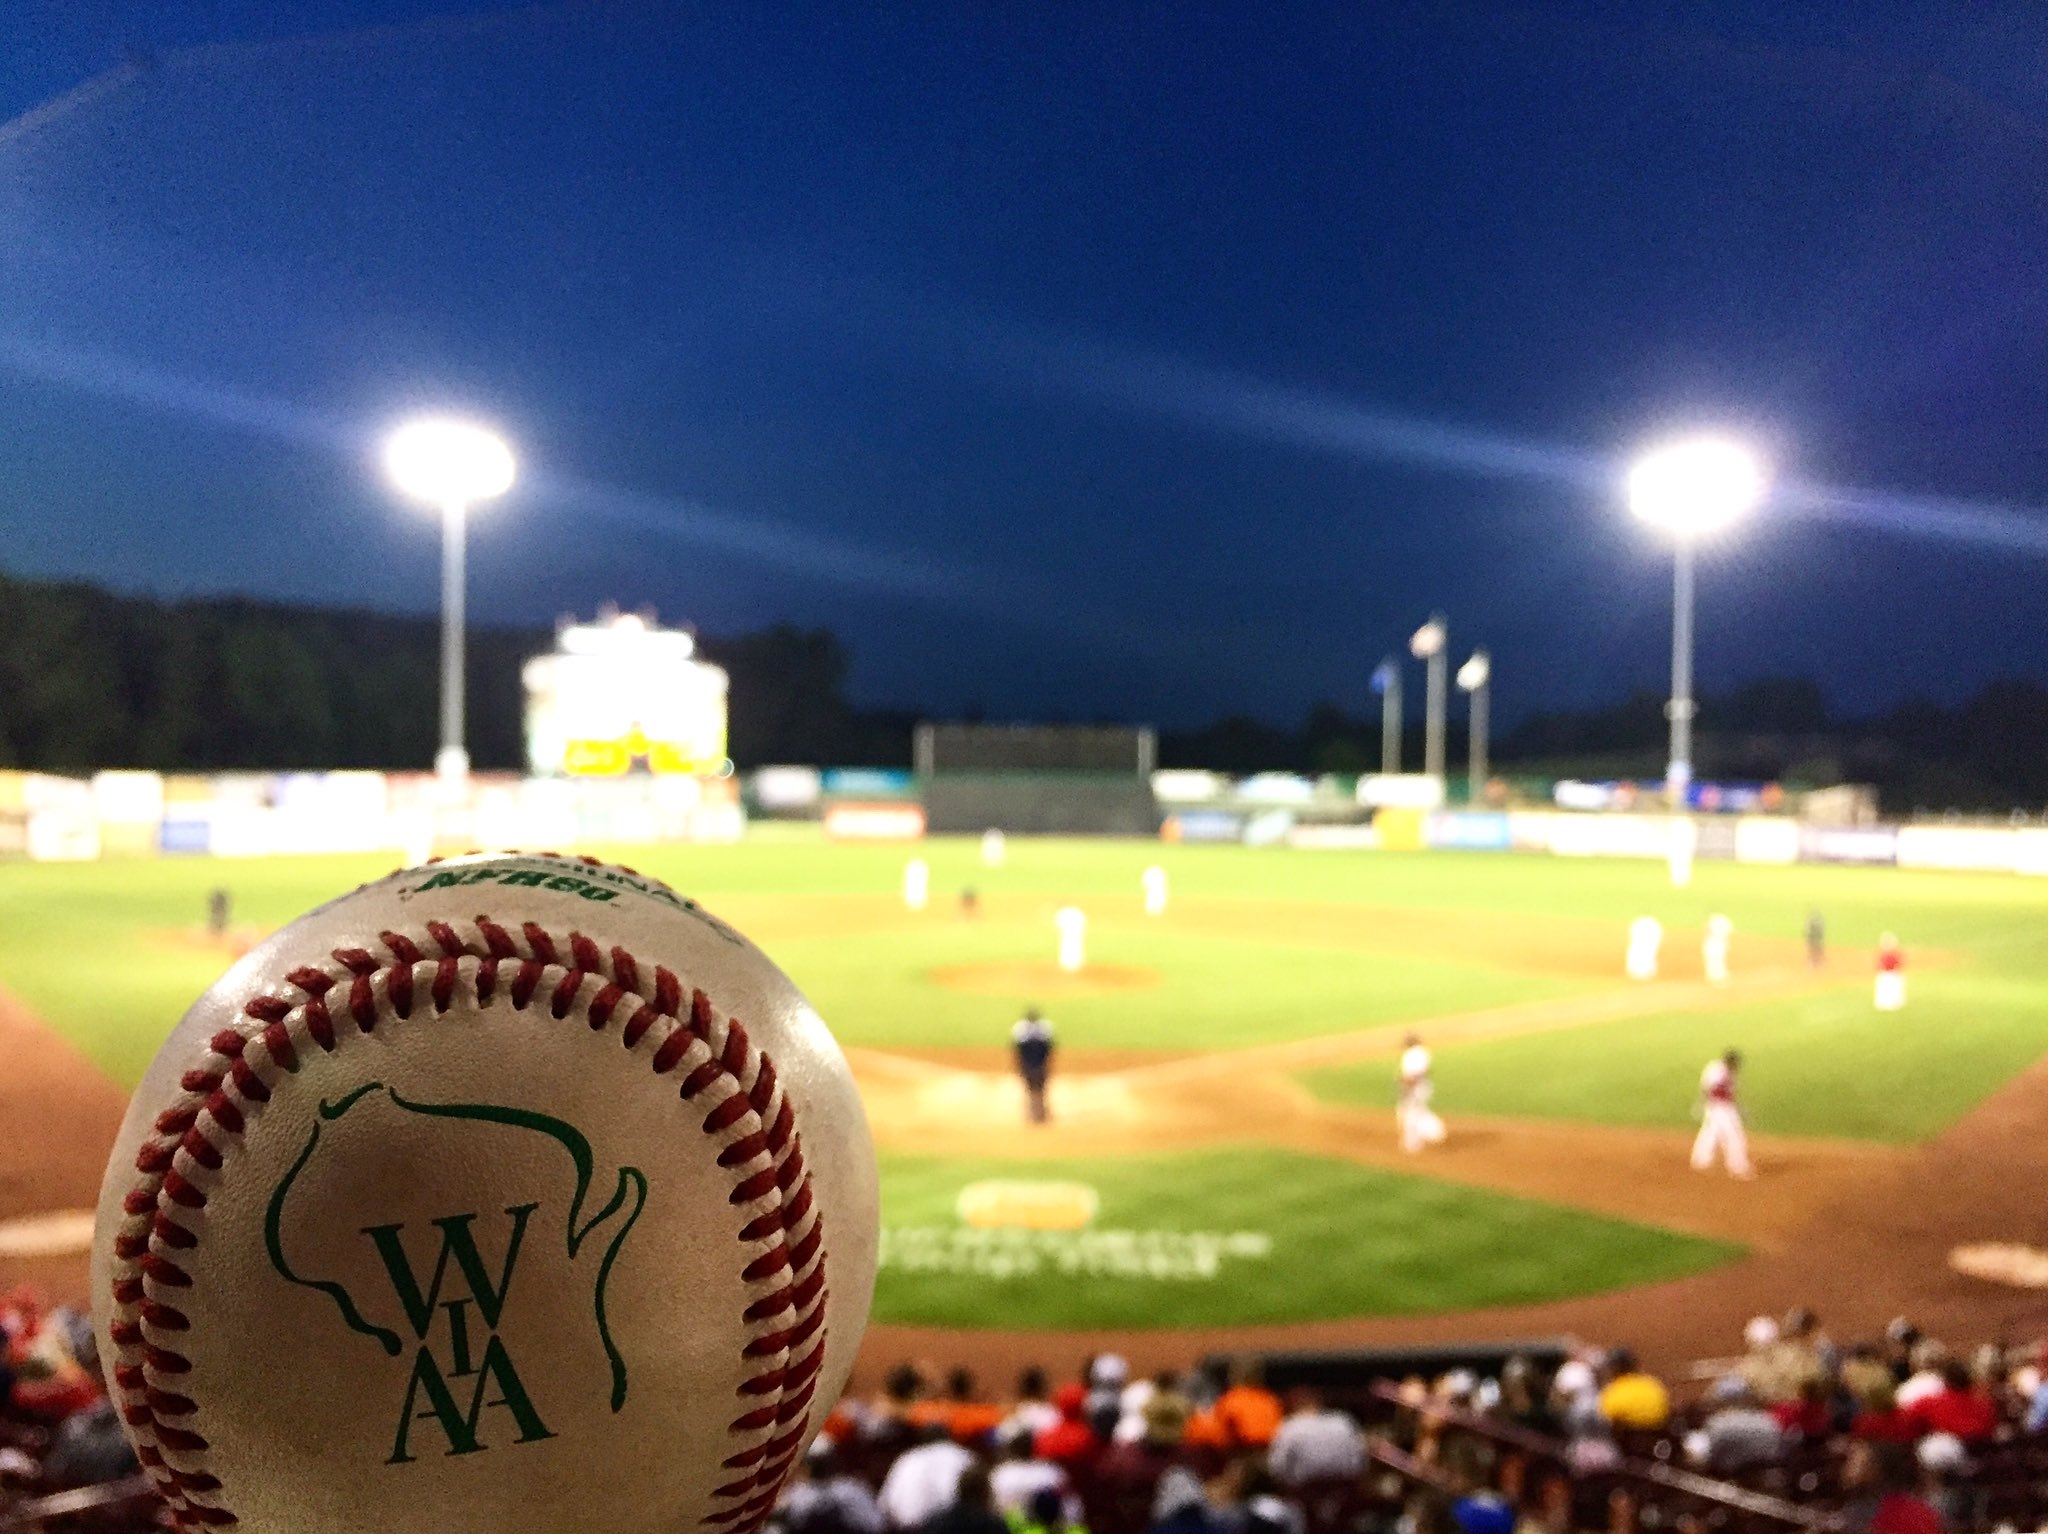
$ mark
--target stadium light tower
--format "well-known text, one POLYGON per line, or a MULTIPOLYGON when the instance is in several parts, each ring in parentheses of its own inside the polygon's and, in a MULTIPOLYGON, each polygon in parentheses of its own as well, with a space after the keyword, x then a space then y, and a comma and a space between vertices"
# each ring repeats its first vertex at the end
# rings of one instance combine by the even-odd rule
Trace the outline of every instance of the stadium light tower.
POLYGON ((1387 656, 1372 673, 1372 686, 1382 699, 1382 774, 1391 776, 1400 773, 1401 735, 1404 719, 1399 661, 1393 656, 1387 656))
POLYGON ((464 672, 466 528, 470 506, 503 494, 514 481, 514 459, 504 440, 480 426, 446 417, 414 421, 398 428, 385 443, 384 465, 395 486, 408 497, 439 508, 443 519, 441 741, 435 764, 437 774, 450 785, 466 782, 470 765, 465 742, 464 672))
POLYGON ((1476 805, 1482 801, 1488 772, 1490 661, 1489 653, 1482 649, 1475 651, 1456 673, 1456 684, 1469 695, 1468 758, 1468 802, 1476 805))
POLYGON ((1410 637, 1410 650, 1415 657, 1426 662, 1424 774, 1440 781, 1444 779, 1447 646, 1447 627, 1444 615, 1436 613, 1410 637))
POLYGON ((1697 437, 1675 441, 1645 452, 1629 470, 1625 487, 1632 514, 1670 534, 1675 550, 1673 628, 1672 693, 1667 709, 1670 729, 1666 792, 1674 808, 1683 808, 1692 775, 1692 723, 1696 708, 1693 694, 1694 562, 1696 544, 1752 512, 1763 501, 1769 480, 1763 463, 1744 446, 1723 438, 1697 437))

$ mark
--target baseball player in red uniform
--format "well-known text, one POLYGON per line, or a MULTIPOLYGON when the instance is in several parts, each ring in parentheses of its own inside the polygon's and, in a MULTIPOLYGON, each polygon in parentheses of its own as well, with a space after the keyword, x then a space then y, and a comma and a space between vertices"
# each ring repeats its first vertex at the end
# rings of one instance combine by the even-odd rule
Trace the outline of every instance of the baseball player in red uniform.
POLYGON ((1731 1048, 1720 1058, 1710 1062, 1702 1072, 1700 1087, 1700 1128, 1692 1148, 1691 1165, 1697 1172, 1710 1170, 1718 1153, 1731 1176, 1745 1180, 1755 1176, 1748 1155, 1744 1122, 1735 1097, 1735 1079, 1741 1063, 1739 1053, 1731 1048))

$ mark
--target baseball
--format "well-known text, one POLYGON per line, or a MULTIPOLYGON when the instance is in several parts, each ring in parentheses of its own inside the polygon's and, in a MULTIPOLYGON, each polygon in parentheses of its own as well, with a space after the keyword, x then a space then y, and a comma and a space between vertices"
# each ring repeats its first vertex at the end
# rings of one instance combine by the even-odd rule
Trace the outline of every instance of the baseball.
POLYGON ((186 1530, 234 1525, 265 1533, 703 1530, 752 1534, 849 1373, 871 1303, 877 1252, 877 1183, 869 1131, 845 1061, 817 1014, 773 963, 737 932, 658 881, 589 860, 490 854, 399 872, 321 907, 259 944, 201 998, 169 1037, 133 1099, 100 1196, 92 1275, 102 1359, 137 1452, 186 1530))

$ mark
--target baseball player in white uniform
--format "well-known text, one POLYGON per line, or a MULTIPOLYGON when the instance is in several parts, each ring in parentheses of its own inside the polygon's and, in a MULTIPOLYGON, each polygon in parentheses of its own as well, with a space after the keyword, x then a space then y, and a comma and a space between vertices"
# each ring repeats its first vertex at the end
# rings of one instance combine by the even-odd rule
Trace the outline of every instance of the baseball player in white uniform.
POLYGON ((1745 1180, 1755 1176, 1748 1154, 1744 1122, 1735 1097, 1735 1079, 1741 1063, 1739 1053, 1732 1049, 1703 1068, 1700 1086, 1700 1127, 1692 1148, 1691 1165, 1697 1172, 1710 1170, 1718 1153, 1731 1176, 1745 1180))
POLYGON ((1702 959, 1705 978, 1712 984, 1728 984, 1730 977, 1728 960, 1730 941, 1733 929, 1731 920, 1721 913, 1709 916, 1702 942, 1702 959))
POLYGON ((1446 1132, 1443 1120, 1429 1107, 1433 1094, 1431 1054, 1418 1035, 1409 1034, 1400 1060, 1400 1080, 1397 1104, 1397 1123, 1402 1151, 1417 1154, 1427 1146, 1444 1143, 1446 1132))
POLYGON ((1658 977, 1659 955, 1663 933, 1661 924, 1653 917, 1645 915, 1633 920, 1629 929, 1625 966, 1628 977, 1635 980, 1652 980, 1658 977))

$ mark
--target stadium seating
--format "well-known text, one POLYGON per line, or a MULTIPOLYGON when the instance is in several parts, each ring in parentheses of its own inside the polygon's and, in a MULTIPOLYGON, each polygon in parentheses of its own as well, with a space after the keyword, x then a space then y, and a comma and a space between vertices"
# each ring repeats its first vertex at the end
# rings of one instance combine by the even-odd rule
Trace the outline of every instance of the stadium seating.
MULTIPOLYGON (((1027 1376, 1016 1395, 992 1401, 958 1368, 941 1392, 918 1367, 899 1365, 876 1394, 839 1402, 776 1518, 777 1534, 872 1534, 909 1527, 895 1470, 918 1445, 949 1438, 996 1462, 994 1498, 1014 1534, 1556 1534, 1682 1529, 1750 1534, 1873 1528, 2035 1529, 2048 1517, 2048 1392, 2040 1347, 1980 1347, 1967 1362, 1898 1322, 1884 1341, 1839 1349, 1803 1311, 1751 1322, 1742 1354, 1685 1369, 1672 1387, 1628 1370, 1625 1353, 1561 1345, 1203 1360, 1187 1374, 1132 1381, 1121 1359, 1102 1355, 1056 1389, 1027 1376)), ((169 1527, 98 1392, 90 1387, 90 1336, 77 1317, 17 1291, 0 1308, 0 1529, 129 1534, 169 1527)))

